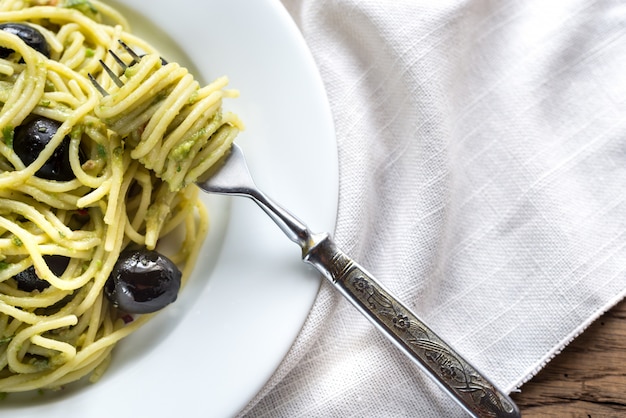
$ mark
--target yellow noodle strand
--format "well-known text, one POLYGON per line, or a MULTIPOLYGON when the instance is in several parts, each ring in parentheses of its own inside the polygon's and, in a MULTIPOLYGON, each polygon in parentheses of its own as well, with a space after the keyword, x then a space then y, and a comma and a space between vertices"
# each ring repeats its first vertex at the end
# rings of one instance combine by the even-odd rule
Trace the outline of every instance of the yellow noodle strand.
POLYGON ((95 11, 80 12, 64 0, 1 0, 0 22, 26 23, 42 33, 50 48, 50 59, 33 49, 16 36, 0 30, 0 46, 15 52, 0 60, 0 392, 16 392, 59 387, 87 376, 95 382, 105 371, 116 343, 141 327, 153 314, 135 316, 128 324, 120 319, 126 315, 114 308, 103 292, 121 252, 130 245, 142 245, 149 249, 173 248, 167 255, 181 268, 183 284, 189 280, 209 227, 209 217, 193 182, 224 154, 243 125, 234 115, 222 111, 222 100, 237 95, 225 89, 229 80, 224 76, 202 87, 191 74, 177 63, 164 64, 157 50, 150 43, 130 33, 128 23, 118 11, 100 1, 90 0, 95 11), (49 118, 61 125, 33 162, 26 165, 14 150, 17 129, 34 117, 49 118), (75 178, 66 182, 40 178, 40 171, 67 142, 69 165, 75 178), (131 57, 117 41, 122 40, 145 56, 125 71, 113 58, 110 49, 130 65, 131 57), (19 287, 18 275, 33 273, 47 285, 41 290, 25 290, 19 287), (48 263, 51 255, 69 258, 65 271, 55 273, 48 263), (100 59, 120 75, 121 88, 102 70, 100 59), (108 93, 104 98, 86 75, 91 74, 108 93))

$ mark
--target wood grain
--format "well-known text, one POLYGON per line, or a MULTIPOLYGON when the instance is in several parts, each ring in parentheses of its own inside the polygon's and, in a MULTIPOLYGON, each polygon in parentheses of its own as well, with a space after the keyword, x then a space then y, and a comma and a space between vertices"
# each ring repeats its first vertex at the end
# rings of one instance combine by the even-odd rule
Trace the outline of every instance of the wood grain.
POLYGON ((520 408, 523 417, 561 418, 566 417, 600 418, 607 417, 626 417, 626 301, 623 301, 596 321, 543 369, 537 376, 523 386, 520 393, 512 394, 513 398, 520 408))

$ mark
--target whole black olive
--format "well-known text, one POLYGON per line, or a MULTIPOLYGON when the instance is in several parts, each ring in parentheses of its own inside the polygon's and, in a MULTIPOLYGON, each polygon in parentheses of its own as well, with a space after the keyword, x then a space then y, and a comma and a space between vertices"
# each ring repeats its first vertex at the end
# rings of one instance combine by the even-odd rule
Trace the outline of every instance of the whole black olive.
MULTIPOLYGON (((14 276, 13 278, 16 280, 18 289, 23 291, 30 292, 35 290, 42 291, 50 286, 49 282, 42 279, 37 275, 34 266, 30 266, 30 267, 14 276)), ((56 276, 61 276, 69 264, 70 258, 59 255, 44 255, 43 258, 50 269, 56 276)))
POLYGON ((104 293, 114 306, 127 313, 136 314, 152 313, 159 310, 176 300, 181 284, 182 273, 170 259, 156 251, 143 248, 126 250, 121 253, 104 287, 104 293))
MULTIPOLYGON (((41 53, 48 58, 50 57, 50 51, 49 46, 44 36, 36 29, 30 25, 10 22, 11 23, 6 23, 0 24, 0 30, 2 30, 15 35, 22 39, 27 45, 41 53)), ((14 52, 12 49, 8 48, 0 47, 0 58, 7 58, 10 54, 14 52)))
MULTIPOLYGON (((43 117, 30 117, 21 125, 16 128, 14 133, 13 144, 14 151, 26 166, 31 165, 50 141, 61 125, 59 122, 43 117)), ((51 156, 35 174, 38 177, 50 180, 67 181, 76 178, 70 166, 69 155, 70 139, 67 135, 51 156)))

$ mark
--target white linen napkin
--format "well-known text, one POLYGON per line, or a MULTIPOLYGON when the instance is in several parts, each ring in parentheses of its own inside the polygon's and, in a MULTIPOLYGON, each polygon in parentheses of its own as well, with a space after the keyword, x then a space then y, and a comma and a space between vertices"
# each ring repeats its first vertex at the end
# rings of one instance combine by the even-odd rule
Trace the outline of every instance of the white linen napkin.
MULTIPOLYGON (((309 45, 324 80, 336 127, 340 169, 340 201, 335 240, 500 388, 510 392, 524 383, 597 317, 624 297, 626 288, 626 6, 619 0, 283 0, 309 45)), ((242 414, 251 417, 462 417, 466 414, 325 282, 304 328, 280 368, 242 414)))

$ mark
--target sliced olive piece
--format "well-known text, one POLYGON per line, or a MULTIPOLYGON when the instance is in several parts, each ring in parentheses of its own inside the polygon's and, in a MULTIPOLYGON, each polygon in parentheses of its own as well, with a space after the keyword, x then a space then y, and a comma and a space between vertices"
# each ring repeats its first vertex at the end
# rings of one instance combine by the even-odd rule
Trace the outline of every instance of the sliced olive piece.
MULTIPOLYGON (((34 266, 30 266, 30 267, 14 276, 13 278, 16 280, 18 289, 23 291, 30 292, 35 290, 42 291, 50 286, 49 282, 40 278, 36 272, 34 266)), ((58 255, 44 255, 43 258, 50 269, 55 275, 60 276, 63 274, 69 264, 70 258, 58 255)))

